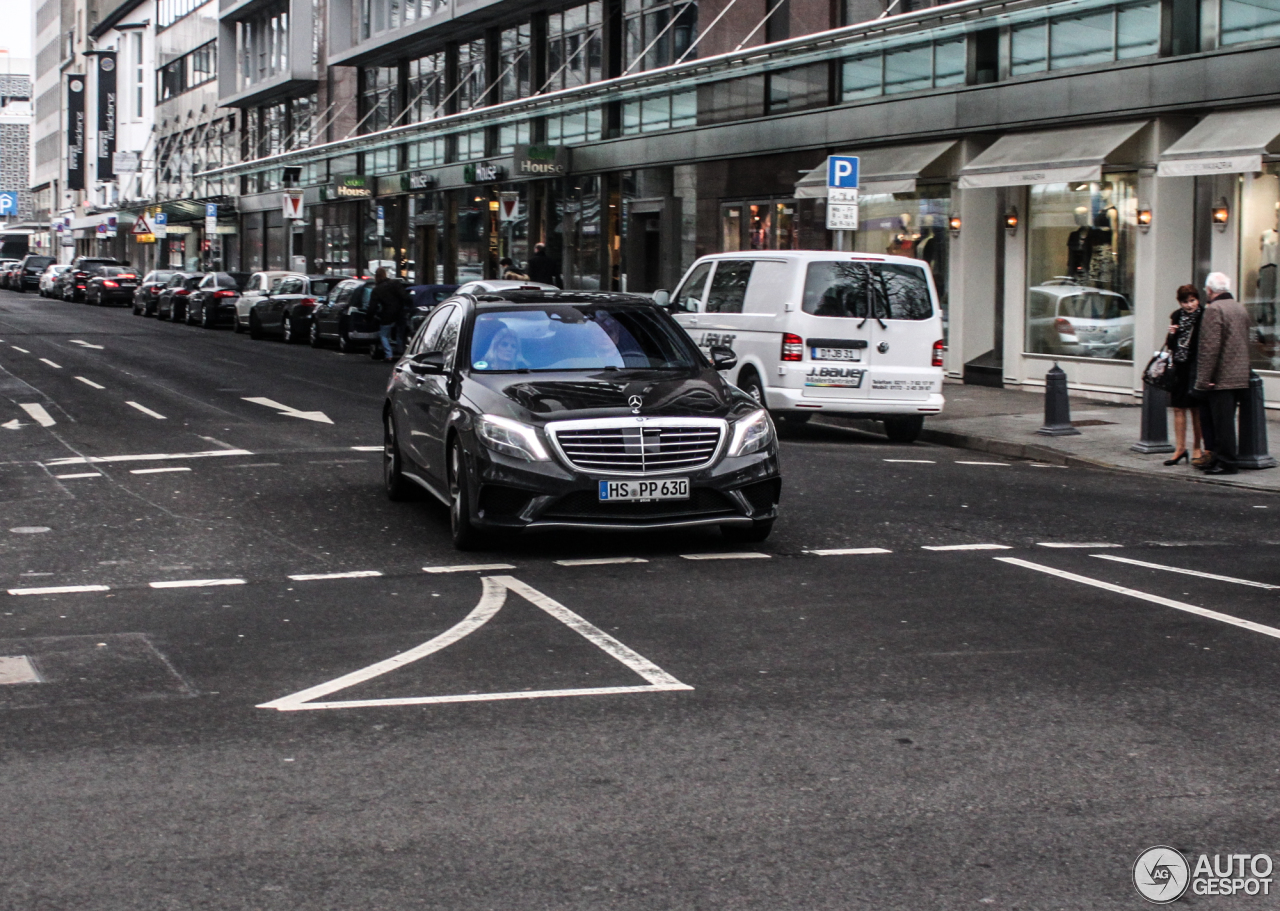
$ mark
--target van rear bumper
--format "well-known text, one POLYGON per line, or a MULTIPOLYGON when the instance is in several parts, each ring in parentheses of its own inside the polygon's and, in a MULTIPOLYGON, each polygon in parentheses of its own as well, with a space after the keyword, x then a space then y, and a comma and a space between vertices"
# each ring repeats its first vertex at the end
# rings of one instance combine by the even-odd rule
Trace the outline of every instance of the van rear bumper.
POLYGON ((771 412, 784 413, 830 413, 869 417, 913 415, 927 416, 941 413, 945 405, 945 396, 939 393, 932 394, 924 399, 905 400, 886 398, 866 398, 862 399, 813 397, 803 395, 803 390, 769 386, 765 391, 767 406, 771 412))

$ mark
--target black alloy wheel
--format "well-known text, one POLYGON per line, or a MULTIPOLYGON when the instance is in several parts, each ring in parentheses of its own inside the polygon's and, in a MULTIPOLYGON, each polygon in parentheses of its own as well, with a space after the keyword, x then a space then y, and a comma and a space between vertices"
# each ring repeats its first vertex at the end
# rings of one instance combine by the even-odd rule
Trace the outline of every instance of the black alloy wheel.
POLYGON ((200 325, 206 329, 212 329, 216 328, 216 312, 211 314, 208 304, 206 303, 202 305, 200 317, 200 325))
POLYGON ((450 445, 448 475, 449 479, 451 535, 455 549, 465 551, 475 549, 483 544, 484 536, 471 522, 469 480, 461 444, 455 439, 450 445))
POLYGON ((249 334, 251 339, 256 340, 261 340, 264 336, 260 322, 256 314, 251 311, 249 318, 249 334))
POLYGON ((748 368, 741 373, 738 385, 741 390, 749 395, 759 404, 764 408, 765 402, 765 397, 763 387, 759 378, 754 369, 748 368))
POLYGON ((317 321, 313 318, 309 325, 309 340, 311 348, 319 348, 323 347, 323 342, 317 321))
POLYGON ((922 432, 924 420, 924 416, 904 416, 902 417, 885 418, 884 423, 887 438, 893 443, 914 443, 922 432))
POLYGON ((413 483, 403 475, 403 459, 399 449, 392 415, 388 412, 384 417, 384 440, 383 467, 384 489, 389 500, 397 503, 412 499, 415 492, 413 483))

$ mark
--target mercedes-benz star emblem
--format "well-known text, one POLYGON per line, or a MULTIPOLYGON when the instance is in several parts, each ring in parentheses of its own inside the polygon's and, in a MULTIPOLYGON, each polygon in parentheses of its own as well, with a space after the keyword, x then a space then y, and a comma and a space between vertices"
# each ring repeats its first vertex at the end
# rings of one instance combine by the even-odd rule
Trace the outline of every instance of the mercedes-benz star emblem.
POLYGON ((628 400, 628 404, 634 414, 638 414, 643 404, 643 398, 639 395, 631 395, 628 400))

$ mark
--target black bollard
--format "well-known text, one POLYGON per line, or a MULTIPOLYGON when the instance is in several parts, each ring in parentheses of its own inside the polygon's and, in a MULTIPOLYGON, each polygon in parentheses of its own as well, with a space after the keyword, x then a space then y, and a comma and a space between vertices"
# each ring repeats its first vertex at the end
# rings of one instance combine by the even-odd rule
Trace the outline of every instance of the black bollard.
POLYGON ((1239 468, 1262 469, 1277 467, 1277 460, 1268 454, 1267 427, 1265 408, 1265 396, 1262 378, 1251 371, 1247 394, 1240 404, 1239 423, 1239 449, 1236 464, 1239 468))
POLYGON ((1165 453, 1174 451, 1175 447, 1168 442, 1167 411, 1169 404, 1169 395, 1167 391, 1144 383, 1141 420, 1141 438, 1138 443, 1130 447, 1132 451, 1143 453, 1165 453))
POLYGON ((1053 367, 1046 375, 1045 406, 1045 423, 1036 433, 1051 436, 1079 435, 1080 431, 1071 424, 1066 373, 1055 363, 1053 367))

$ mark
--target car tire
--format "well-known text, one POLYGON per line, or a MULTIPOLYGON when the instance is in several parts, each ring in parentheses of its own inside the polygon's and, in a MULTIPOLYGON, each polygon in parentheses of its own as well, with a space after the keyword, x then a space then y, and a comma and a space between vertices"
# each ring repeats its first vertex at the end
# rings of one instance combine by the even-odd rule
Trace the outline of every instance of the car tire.
POLYGON ((255 314, 251 312, 249 318, 249 335, 252 340, 260 340, 264 337, 261 325, 255 314))
POLYGON ((756 402, 765 408, 765 397, 763 385, 754 369, 748 368, 742 371, 737 384, 740 389, 752 397, 756 402))
POLYGON ((294 344, 297 340, 297 332, 294 324, 294 320, 286 314, 282 318, 281 333, 282 331, 282 341, 286 344, 294 344))
POLYGON ((401 502, 413 499, 416 486, 403 475, 403 457, 399 449, 393 418, 389 412, 384 417, 384 440, 383 469, 384 489, 388 499, 394 502, 401 502))
POLYGON ((310 323, 308 332, 310 345, 313 348, 319 348, 323 347, 324 341, 320 333, 318 322, 313 319, 310 323))
POLYGON ((203 328, 211 330, 216 328, 216 317, 209 312, 208 304, 202 306, 201 310, 199 323, 203 328))
POLYGON ((338 334, 338 349, 340 353, 346 354, 353 353, 355 349, 354 343, 349 338, 345 324, 340 324, 338 334))
POLYGON ((923 428, 924 416, 904 416, 902 417, 887 418, 883 421, 887 438, 892 442, 910 444, 917 440, 923 428))
POLYGON ((757 543, 766 540, 771 532, 774 522, 773 518, 754 522, 751 526, 725 525, 720 526, 721 535, 727 542, 736 544, 757 543))
POLYGON ((451 535, 455 550, 466 551, 476 549, 484 543, 484 534, 472 524, 470 509, 470 495, 468 471, 461 444, 455 439, 449 447, 449 463, 448 472, 450 500, 450 515, 451 535))

